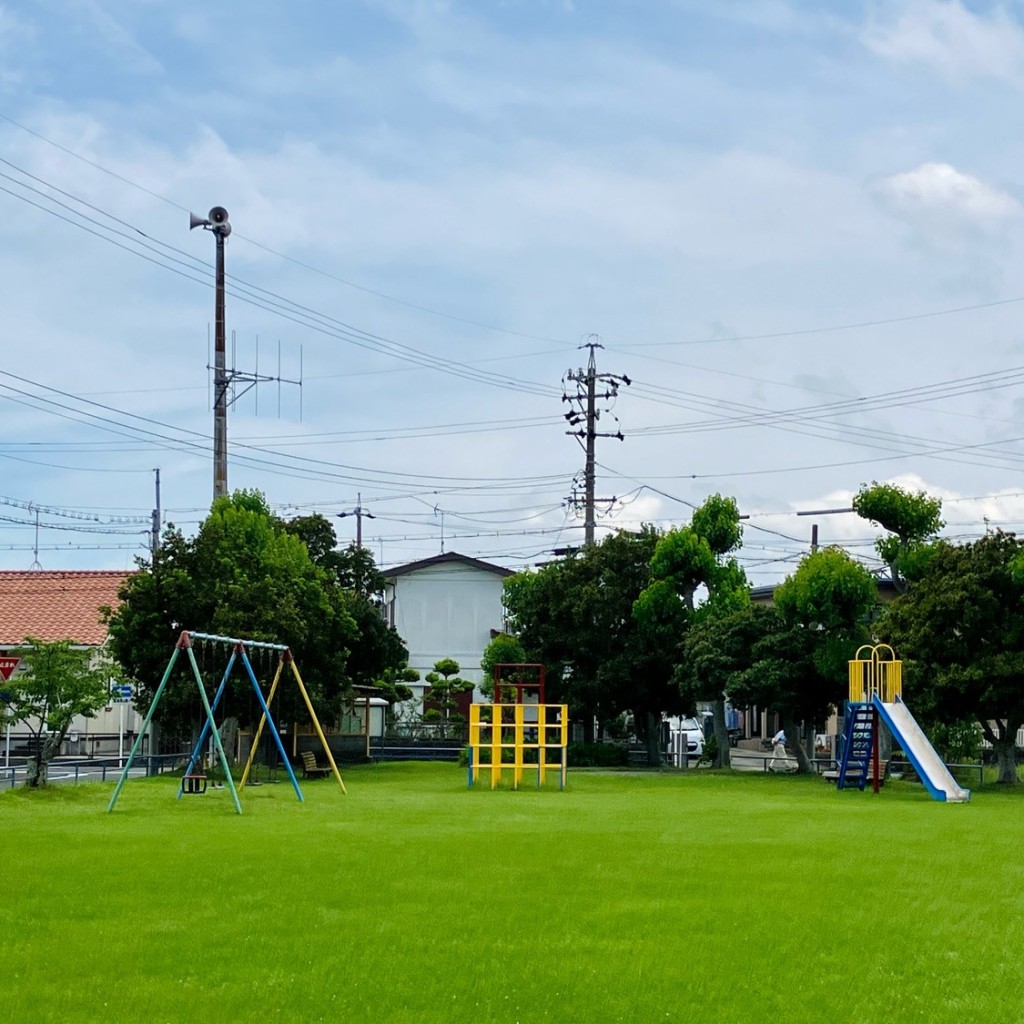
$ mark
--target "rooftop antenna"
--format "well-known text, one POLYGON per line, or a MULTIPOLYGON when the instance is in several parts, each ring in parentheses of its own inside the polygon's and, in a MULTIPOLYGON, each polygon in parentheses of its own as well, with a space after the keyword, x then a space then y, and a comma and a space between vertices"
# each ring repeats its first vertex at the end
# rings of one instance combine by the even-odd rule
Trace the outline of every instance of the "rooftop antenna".
POLYGON ((444 510, 435 505, 433 511, 435 517, 440 517, 440 553, 444 554, 444 510))
POLYGON ((35 536, 33 554, 34 552, 34 559, 30 566, 30 570, 41 570, 42 566, 38 559, 39 547, 39 510, 35 508, 35 536))

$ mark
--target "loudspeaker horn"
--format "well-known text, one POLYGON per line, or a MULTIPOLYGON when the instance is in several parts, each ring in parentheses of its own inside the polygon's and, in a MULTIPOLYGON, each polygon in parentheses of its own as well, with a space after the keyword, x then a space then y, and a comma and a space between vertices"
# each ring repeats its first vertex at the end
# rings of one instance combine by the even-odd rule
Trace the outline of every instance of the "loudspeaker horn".
POLYGON ((209 222, 215 225, 219 225, 227 223, 228 219, 228 211, 224 208, 220 206, 214 206, 208 213, 209 222))
POLYGON ((207 219, 190 212, 190 230, 200 226, 206 226, 210 223, 207 219))

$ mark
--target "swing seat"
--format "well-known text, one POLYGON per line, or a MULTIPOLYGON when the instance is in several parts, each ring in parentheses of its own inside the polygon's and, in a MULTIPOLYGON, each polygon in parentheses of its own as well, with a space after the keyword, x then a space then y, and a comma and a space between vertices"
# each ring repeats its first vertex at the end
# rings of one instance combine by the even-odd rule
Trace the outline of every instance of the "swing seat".
POLYGON ((206 793, 208 779, 205 774, 194 774, 182 776, 181 792, 184 794, 192 795, 206 793))

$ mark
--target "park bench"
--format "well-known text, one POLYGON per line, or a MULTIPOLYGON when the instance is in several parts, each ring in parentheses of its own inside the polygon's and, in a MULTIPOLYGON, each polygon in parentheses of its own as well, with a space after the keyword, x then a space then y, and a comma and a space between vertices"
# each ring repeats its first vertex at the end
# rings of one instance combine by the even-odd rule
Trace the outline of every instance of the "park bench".
MULTIPOLYGON (((887 775, 889 761, 887 759, 879 759, 879 783, 883 785, 887 775)), ((848 769, 846 781, 848 785, 859 783, 859 773, 854 769, 848 769)), ((838 769, 823 772, 822 777, 831 782, 837 782, 840 773, 838 769)), ((868 765, 865 785, 872 784, 874 776, 873 762, 868 765)))
POLYGON ((332 768, 318 765, 315 755, 312 751, 303 751, 301 755, 302 759, 304 776, 308 778, 318 776, 324 776, 332 773, 332 768))

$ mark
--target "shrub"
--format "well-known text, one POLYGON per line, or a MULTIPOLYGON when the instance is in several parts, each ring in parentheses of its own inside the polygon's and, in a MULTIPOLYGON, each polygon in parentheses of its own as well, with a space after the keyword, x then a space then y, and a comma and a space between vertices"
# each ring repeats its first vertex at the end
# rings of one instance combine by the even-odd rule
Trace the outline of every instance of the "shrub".
POLYGON ((626 747, 613 744, 601 743, 569 743, 567 753, 568 765, 572 767, 622 767, 628 765, 628 751, 626 747))

